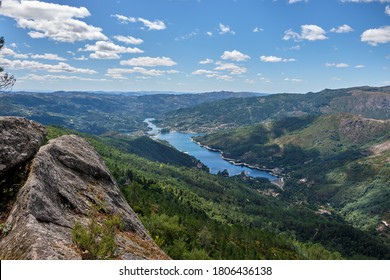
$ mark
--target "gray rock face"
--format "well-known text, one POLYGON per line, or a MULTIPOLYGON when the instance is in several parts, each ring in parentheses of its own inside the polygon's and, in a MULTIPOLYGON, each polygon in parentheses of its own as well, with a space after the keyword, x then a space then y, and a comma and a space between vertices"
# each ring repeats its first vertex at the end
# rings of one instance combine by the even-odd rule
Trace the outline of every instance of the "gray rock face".
POLYGON ((118 259, 164 259, 168 258, 150 238, 141 222, 125 200, 107 168, 95 150, 83 139, 77 136, 71 135, 60 137, 51 141, 40 149, 33 161, 28 179, 20 191, 14 206, 5 224, 11 230, 0 242, 0 259, 81 259, 81 254, 72 241, 71 230, 77 220, 82 224, 87 225, 91 218, 91 213, 96 206, 100 207, 98 222, 102 224, 104 216, 119 215, 124 223, 124 229, 117 233, 115 238, 118 245, 118 259))
POLYGON ((45 140, 46 132, 45 128, 41 125, 37 123, 24 118, 12 117, 0 117, 0 180, 6 172, 18 165, 27 161, 34 155, 45 140))

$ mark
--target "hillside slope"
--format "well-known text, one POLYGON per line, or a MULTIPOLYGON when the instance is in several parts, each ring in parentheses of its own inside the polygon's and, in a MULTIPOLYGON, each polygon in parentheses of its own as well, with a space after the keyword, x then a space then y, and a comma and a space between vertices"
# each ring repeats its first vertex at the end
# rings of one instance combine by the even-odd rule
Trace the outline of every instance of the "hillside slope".
POLYGON ((278 168, 285 178, 285 183, 283 196, 289 199, 319 204, 329 203, 352 224, 365 230, 381 232, 382 225, 388 223, 390 208, 389 172, 390 152, 389 144, 390 136, 390 120, 376 120, 343 113, 338 113, 312 118, 305 117, 297 118, 291 118, 261 125, 242 127, 232 130, 227 130, 196 138, 203 144, 223 151, 223 155, 236 161, 269 168, 278 168))
POLYGON ((92 134, 101 134, 112 131, 125 133, 130 132, 144 130, 144 125, 143 120, 147 117, 154 117, 159 116, 168 111, 181 108, 191 107, 202 103, 234 97, 248 97, 261 95, 256 93, 222 92, 214 92, 198 94, 161 94, 147 95, 113 94, 108 93, 70 92, 38 93, 20 92, 15 92, 8 94, 0 94, 0 115, 26 117, 30 119, 46 125, 56 124, 92 134))
MULTIPOLYGON (((104 143, 100 137, 84 135, 101 155, 121 186, 122 191, 132 207, 138 214, 155 241, 174 259, 300 259, 371 258, 386 258, 390 250, 380 239, 348 225, 335 213, 328 215, 321 214, 315 205, 294 204, 271 194, 277 193, 277 187, 264 180, 254 180, 244 176, 229 178, 210 174, 198 169, 191 169, 149 161, 104 143)), ((61 131, 49 127, 49 135, 58 135, 61 131)))
MULTIPOLYGON (((26 177, 15 183, 20 184, 20 190, 14 202, 11 198, 6 204, 13 207, 9 212, 2 208, 2 214, 7 214, 6 220, 1 222, 0 259, 109 259, 113 258, 124 259, 169 259, 153 241, 149 236, 141 222, 125 200, 112 176, 96 151, 83 139, 74 135, 67 135, 52 140, 47 144, 41 147, 30 163, 28 159, 18 164, 27 170, 26 177)), ((1 174, 0 180, 2 193, 11 191, 19 186, 14 184, 10 186, 6 181, 17 178, 21 172, 17 169, 11 167, 6 174, 1 174)), ((7 123, 13 122, 19 125, 17 129, 12 126, 3 126, 4 129, 11 128, 13 133, 17 135, 30 126, 32 122, 24 119, 12 118, 7 118, 7 123)), ((0 146, 1 155, 13 149, 12 143, 0 146)))
POLYGON ((185 108, 167 113, 163 120, 165 126, 178 130, 184 131, 189 130, 201 132, 209 132, 227 128, 233 128, 243 125, 247 125, 270 120, 281 119, 288 117, 298 117, 308 115, 320 115, 326 113, 335 113, 340 112, 356 114, 365 117, 379 119, 386 119, 390 118, 390 87, 383 87, 379 88, 369 87, 359 87, 355 88, 337 89, 333 90, 327 89, 316 93, 298 94, 277 94, 261 97, 239 98, 234 98, 206 103, 190 108, 185 108))

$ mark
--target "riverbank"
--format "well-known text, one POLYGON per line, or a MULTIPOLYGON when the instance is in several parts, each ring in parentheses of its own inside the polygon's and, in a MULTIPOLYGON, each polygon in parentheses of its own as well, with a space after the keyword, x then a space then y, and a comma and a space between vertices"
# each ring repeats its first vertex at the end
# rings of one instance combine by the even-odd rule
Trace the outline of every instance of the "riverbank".
POLYGON ((248 168, 255 169, 261 171, 267 172, 273 176, 278 178, 269 181, 273 184, 276 185, 283 190, 285 184, 284 179, 281 175, 278 168, 271 169, 263 168, 238 161, 234 159, 228 158, 223 155, 223 151, 218 149, 212 148, 199 142, 192 138, 191 137, 191 141, 204 148, 210 151, 216 152, 220 153, 222 159, 227 161, 236 166, 243 166, 248 168))
POLYGON ((149 129, 147 133, 150 137, 168 142, 173 147, 180 151, 185 152, 193 156, 209 167, 210 173, 215 174, 224 170, 227 170, 230 176, 238 175, 244 172, 247 175, 254 178, 265 178, 274 183, 276 182, 278 186, 280 185, 279 181, 279 177, 274 170, 266 169, 267 170, 245 163, 238 162, 233 159, 224 158, 221 151, 202 145, 193 139, 200 134, 186 133, 175 131, 171 131, 168 133, 163 134, 160 129, 153 123, 153 119, 149 118, 144 120, 147 124, 149 129))

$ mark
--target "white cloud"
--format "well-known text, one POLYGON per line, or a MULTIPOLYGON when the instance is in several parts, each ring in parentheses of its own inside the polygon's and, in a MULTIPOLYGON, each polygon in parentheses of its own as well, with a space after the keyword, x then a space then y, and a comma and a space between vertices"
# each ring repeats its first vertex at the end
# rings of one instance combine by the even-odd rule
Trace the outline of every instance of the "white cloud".
POLYGON ((28 34, 31 38, 48 38, 56 41, 65 42, 72 42, 88 40, 105 40, 108 38, 102 33, 102 29, 88 24, 75 18, 84 18, 91 15, 86 7, 80 7, 80 8, 57 4, 38 1, 2 1, 2 5, 0 10, 0 14, 15 19, 18 27, 31 30, 28 34))
POLYGON ((174 39, 175 41, 188 40, 194 37, 199 35, 199 30, 194 30, 196 31, 193 31, 187 34, 177 37, 174 39))
POLYGON ((166 29, 166 26, 164 22, 160 20, 152 21, 147 20, 142 18, 138 18, 138 21, 142 22, 145 26, 146 27, 150 30, 162 30, 166 29))
POLYGON ((131 22, 133 23, 137 22, 137 18, 124 16, 125 15, 114 14, 116 15, 111 15, 111 17, 113 17, 117 18, 118 21, 123 24, 128 24, 126 23, 131 22))
POLYGON ((342 25, 336 28, 332 28, 330 31, 330 32, 339 33, 348 33, 354 31, 349 25, 345 24, 342 25))
POLYGON ((255 34, 256 33, 264 31, 264 29, 257 27, 256 27, 252 30, 255 34))
POLYGON ((328 67, 344 68, 350 67, 349 66, 349 65, 345 63, 326 63, 325 66, 328 67))
POLYGON ((302 25, 301 28, 302 29, 301 36, 302 39, 311 41, 320 40, 324 40, 328 38, 325 36, 326 32, 320 27, 316 25, 302 25))
POLYGON ((97 59, 119 59, 120 55, 118 54, 127 53, 143 53, 143 51, 138 48, 132 48, 120 46, 108 41, 98 41, 93 45, 88 45, 90 44, 85 45, 85 48, 80 50, 81 51, 94 52, 90 54, 90 58, 97 59))
POLYGON ((390 42, 390 26, 384 26, 379 28, 369 29, 363 32, 361 36, 361 40, 362 42, 366 42, 371 45, 373 46, 377 46, 378 44, 390 42))
POLYGON ((96 71, 89 69, 77 68, 73 67, 68 64, 61 62, 57 64, 46 64, 35 61, 21 60, 11 60, 5 59, 0 57, 0 65, 10 69, 23 70, 27 69, 32 70, 36 70, 52 72, 65 72, 74 73, 89 74, 93 74, 97 73, 96 71))
POLYGON ((228 71, 232 74, 236 75, 245 73, 247 72, 247 68, 239 66, 233 63, 229 63, 217 62, 216 65, 219 65, 213 70, 228 71))
POLYGON ((326 31, 320 27, 316 25, 302 25, 301 28, 301 33, 297 33, 290 29, 286 31, 285 32, 285 36, 284 34, 283 40, 288 40, 292 39, 296 41, 306 40, 310 41, 323 40, 328 39, 326 36, 326 31))
POLYGON ((219 25, 220 34, 225 34, 229 33, 233 35, 236 33, 234 31, 230 29, 230 27, 221 23, 219 25))
POLYGON ((365 68, 365 65, 364 65, 358 64, 360 65, 356 65, 355 68, 365 68))
POLYGON ((290 50, 300 50, 301 48, 301 46, 299 45, 297 45, 292 47, 291 46, 290 50))
POLYGON ((245 61, 251 58, 250 57, 250 56, 244 54, 236 50, 232 50, 234 51, 225 51, 221 57, 221 59, 228 60, 241 61, 245 61))
POLYGON ((170 58, 166 57, 137 57, 139 58, 134 58, 129 60, 123 61, 120 62, 121 65, 128 66, 135 66, 148 67, 163 66, 167 66, 167 67, 176 65, 177 63, 170 58))
POLYGON ((215 75, 214 77, 218 80, 229 81, 233 81, 233 78, 231 76, 225 75, 215 75))
POLYGON ((218 72, 208 70, 200 69, 197 70, 191 73, 194 75, 212 75, 217 73, 218 72))
POLYGON ((46 53, 42 55, 43 54, 19 54, 17 53, 13 50, 6 47, 2 49, 0 53, 0 57, 3 56, 11 56, 15 58, 27 59, 28 58, 37 59, 54 60, 61 61, 65 61, 68 60, 64 58, 59 56, 56 54, 46 53))
POLYGON ((264 56, 264 55, 260 57, 260 61, 265 62, 275 63, 282 62, 292 62, 296 61, 295 59, 291 58, 288 59, 274 56, 264 56))
POLYGON ((34 59, 38 59, 53 60, 62 61, 66 61, 66 59, 57 55, 57 54, 46 53, 42 55, 37 54, 29 56, 34 59))
POLYGON ((390 5, 387 5, 385 8, 385 14, 389 15, 390 17, 390 5))
POLYGON ((211 37, 212 35, 213 37, 213 32, 209 31, 205 33, 207 34, 207 35, 211 37))
POLYGON ((299 83, 304 81, 302 79, 292 78, 285 78, 284 81, 291 82, 299 83))
POLYGON ((288 3, 291 4, 297 3, 300 2, 304 2, 302 1, 307 2, 309 1, 307 0, 288 0, 288 3))
POLYGON ((199 64, 210 64, 214 62, 214 60, 212 59, 207 58, 207 59, 200 61, 199 60, 199 64))
POLYGON ((25 59, 29 57, 27 54, 19 54, 17 53, 13 50, 6 47, 4 47, 0 52, 0 57, 3 56, 11 56, 17 58, 25 59))
POLYGON ((88 58, 83 55, 80 57, 76 57, 72 58, 75 60, 82 61, 88 60, 88 58))
MULTIPOLYGON (((216 71, 207 70, 201 69, 199 69, 191 73, 194 75, 204 75, 208 78, 214 78, 218 80, 231 81, 235 80, 231 76, 222 74, 220 72, 216 71)), ((229 70, 229 72, 232 68, 229 66, 226 67, 230 69, 221 69, 225 67, 223 67, 218 69, 219 70, 229 70)), ((238 69, 234 69, 235 71, 239 71, 238 69)), ((233 72, 230 74, 239 74, 237 73, 233 73, 233 72)), ((245 69, 241 69, 242 72, 245 69)), ((216 70, 218 68, 217 66, 216 70)), ((245 70, 246 72, 246 69, 245 70)))
POLYGON ((263 74, 259 73, 256 75, 259 76, 258 80, 259 80, 263 83, 271 83, 271 80, 268 78, 263 76, 263 74))
POLYGON ((71 80, 90 81, 108 81, 105 79, 98 79, 88 78, 76 76, 56 75, 44 75, 28 74, 27 76, 19 78, 19 80, 28 80, 39 81, 48 82, 62 80, 71 80))
POLYGON ((175 70, 170 70, 166 71, 154 69, 146 69, 142 67, 134 67, 130 69, 120 68, 113 68, 107 69, 107 73, 106 75, 111 77, 115 79, 126 79, 125 74, 141 74, 147 76, 161 76, 165 74, 175 74, 179 72, 175 70))
POLYGON ((115 38, 115 39, 121 42, 128 44, 138 45, 143 43, 144 41, 142 39, 131 37, 133 36, 126 36, 118 35, 113 37, 115 38))
POLYGON ((117 53, 113 52, 99 51, 95 51, 95 52, 90 54, 89 57, 92 59, 119 59, 122 57, 117 53))
POLYGON ((139 22, 143 23, 144 26, 148 28, 148 30, 162 30, 166 29, 166 26, 164 22, 160 20, 151 21, 143 18, 128 17, 123 15, 116 14, 110 16, 117 18, 119 22, 123 24, 127 24, 129 22, 134 23, 139 22))

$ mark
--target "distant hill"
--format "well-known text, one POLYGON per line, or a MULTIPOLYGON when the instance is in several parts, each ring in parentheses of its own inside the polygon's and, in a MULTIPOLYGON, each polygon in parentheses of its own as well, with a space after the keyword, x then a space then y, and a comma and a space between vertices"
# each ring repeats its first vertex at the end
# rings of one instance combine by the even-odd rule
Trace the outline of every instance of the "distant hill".
POLYGON ((102 134, 110 131, 123 132, 130 132, 144 129, 144 125, 143 120, 147 117, 157 117, 168 111, 182 108, 191 107, 202 103, 234 97, 250 97, 262 95, 255 93, 215 92, 196 94, 166 94, 140 95, 105 93, 69 92, 39 93, 18 92, 4 94, 0 94, 0 115, 9 116, 17 116, 26 117, 46 125, 56 124, 81 131, 94 134, 102 134))
POLYGON ((360 117, 355 115, 344 113, 335 113, 337 114, 324 115, 315 120, 309 127, 305 128, 297 133, 289 134, 278 139, 278 143, 283 144, 293 144, 302 147, 308 147, 317 149, 322 153, 326 153, 339 152, 341 148, 345 149, 354 146, 359 146, 359 148, 381 142, 390 138, 390 120, 380 120, 360 117))
POLYGON ((317 93, 297 94, 277 94, 261 97, 239 98, 235 98, 220 100, 198 105, 194 107, 180 109, 166 113, 164 120, 165 125, 174 129, 185 131, 189 129, 204 132, 208 132, 226 128, 233 128, 242 125, 247 125, 269 120, 280 119, 288 117, 297 117, 307 115, 317 115, 340 112, 351 113, 365 117, 379 119, 386 119, 390 118, 390 86, 386 87, 360 87, 341 89, 326 89, 317 93))
POLYGON ((278 168, 285 179, 285 183, 283 195, 289 199, 314 203, 329 203, 352 224, 358 227, 375 231, 384 221, 388 221, 390 217, 390 192, 388 188, 390 181, 390 120, 380 120, 361 117, 346 113, 336 113, 319 116, 292 117, 268 123, 249 126, 243 126, 230 130, 223 130, 219 132, 196 138, 196 140, 209 147, 221 150, 224 156, 236 161, 267 168, 278 168))
POLYGON ((102 142, 103 141, 109 145, 116 147, 121 150, 127 153, 131 153, 149 160, 177 166, 182 166, 190 168, 196 168, 203 169, 208 171, 208 168, 202 164, 199 160, 187 154, 180 152, 176 149, 171 147, 166 143, 155 141, 150 138, 146 136, 133 137, 115 136, 105 136, 100 138, 102 142))

